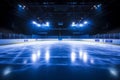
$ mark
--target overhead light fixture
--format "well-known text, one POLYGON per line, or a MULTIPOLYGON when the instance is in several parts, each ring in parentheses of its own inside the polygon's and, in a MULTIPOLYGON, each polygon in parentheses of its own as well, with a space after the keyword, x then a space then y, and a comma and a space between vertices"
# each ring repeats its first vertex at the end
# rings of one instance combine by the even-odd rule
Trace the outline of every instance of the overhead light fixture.
POLYGON ((75 21, 74 23, 73 21, 71 26, 74 26, 72 27, 76 26, 75 21))
POLYGON ((83 27, 83 24, 79 24, 80 27, 83 27))
POLYGON ((84 24, 87 24, 89 22, 85 21, 84 20, 84 24))

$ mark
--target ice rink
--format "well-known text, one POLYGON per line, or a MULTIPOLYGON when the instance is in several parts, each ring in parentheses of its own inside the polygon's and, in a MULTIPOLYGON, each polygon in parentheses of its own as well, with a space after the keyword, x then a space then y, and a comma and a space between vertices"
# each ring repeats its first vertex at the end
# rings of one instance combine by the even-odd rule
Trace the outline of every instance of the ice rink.
POLYGON ((69 41, 40 41, 23 43, 17 44, 5 45, 1 45, 0 48, 0 74, 1 78, 0 80, 14 80, 14 78, 18 80, 65 80, 120 80, 120 47, 119 45, 115 45, 99 43, 94 42, 78 41, 71 41, 67 40, 69 41))

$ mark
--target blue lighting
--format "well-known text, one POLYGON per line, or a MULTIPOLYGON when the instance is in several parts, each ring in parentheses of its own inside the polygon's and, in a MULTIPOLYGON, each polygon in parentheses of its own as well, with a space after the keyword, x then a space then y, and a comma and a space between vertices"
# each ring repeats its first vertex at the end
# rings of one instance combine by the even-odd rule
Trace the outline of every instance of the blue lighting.
POLYGON ((83 51, 81 49, 79 52, 79 58, 82 59, 83 55, 83 51))
POLYGON ((32 21, 33 24, 38 24, 34 21, 32 21))
POLYGON ((21 8, 22 8, 22 5, 18 4, 18 7, 21 8))
POLYGON ((32 25, 33 24, 39 27, 42 26, 35 21, 32 21, 32 25))
POLYGON ((11 69, 12 68, 8 67, 3 71, 3 75, 6 76, 11 73, 11 69))
POLYGON ((88 22, 86 21, 84 21, 84 24, 88 24, 88 22))
POLYGON ((101 11, 102 9, 102 4, 100 4, 92 6, 94 7, 96 11, 101 11))
POLYGON ((39 24, 35 24, 39 27, 42 25, 39 24))
POLYGON ((36 62, 37 60, 37 55, 36 54, 32 54, 32 58, 31 56, 33 62, 36 62))
POLYGON ((40 49, 39 51, 38 49, 37 54, 38 60, 40 58, 41 54, 40 49))
POLYGON ((99 5, 97 5, 98 8, 102 6, 100 3, 99 5))
POLYGON ((50 26, 50 23, 49 22, 45 22, 47 23, 41 25, 46 26, 48 26, 46 27, 50 26))
POLYGON ((18 9, 19 11, 23 11, 26 7, 25 5, 18 4, 18 9))
POLYGON ((46 26, 49 26, 49 22, 46 22, 46 26))
POLYGON ((80 28, 84 27, 89 26, 87 25, 91 23, 86 20, 82 21, 77 23, 78 22, 72 22, 71 27, 73 29, 74 29, 77 28, 75 29, 80 28))
POLYGON ((71 61, 74 62, 75 62, 76 57, 76 53, 74 52, 72 52, 71 55, 71 61))
POLYGON ((75 21, 74 23, 73 21, 71 26, 74 26, 72 27, 76 26, 75 21))
POLYGON ((80 27, 83 27, 83 24, 79 24, 80 27))
POLYGON ((25 10, 26 6, 24 5, 18 4, 18 9, 19 13, 24 12, 25 12, 25 10))
POLYGON ((118 70, 114 68, 109 68, 109 71, 112 76, 117 77, 118 75, 118 70))
POLYGON ((21 7, 24 9, 25 9, 26 6, 21 7))
POLYGON ((37 21, 32 21, 32 24, 38 27, 49 27, 50 25, 50 23, 48 22, 44 23, 40 23, 42 24, 35 22, 37 21))
POLYGON ((48 50, 47 50, 45 54, 45 58, 46 62, 49 62, 50 56, 50 54, 48 50))

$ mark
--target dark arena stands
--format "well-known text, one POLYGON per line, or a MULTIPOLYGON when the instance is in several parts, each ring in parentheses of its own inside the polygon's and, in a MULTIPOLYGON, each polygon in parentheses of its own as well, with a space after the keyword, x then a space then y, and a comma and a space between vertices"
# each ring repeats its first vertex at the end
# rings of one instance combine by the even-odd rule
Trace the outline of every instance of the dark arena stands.
POLYGON ((120 10, 119 0, 0 0, 0 80, 120 80, 120 22, 119 18, 120 13, 119 8, 120 10))

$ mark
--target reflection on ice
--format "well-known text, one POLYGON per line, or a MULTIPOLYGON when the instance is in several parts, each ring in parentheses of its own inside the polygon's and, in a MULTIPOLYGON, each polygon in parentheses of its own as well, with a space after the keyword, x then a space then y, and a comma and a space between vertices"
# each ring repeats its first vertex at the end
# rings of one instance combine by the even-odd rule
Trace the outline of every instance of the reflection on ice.
MULTIPOLYGON (((39 75, 41 75, 40 77, 42 78, 46 77, 46 70, 47 70, 47 74, 51 72, 55 72, 55 76, 57 71, 58 73, 59 71, 60 70, 63 70, 64 74, 69 74, 70 71, 70 75, 75 75, 73 79, 75 80, 78 78, 79 80, 84 79, 94 80, 104 80, 106 79, 104 78, 109 78, 105 80, 119 80, 120 80, 116 78, 119 78, 120 76, 119 72, 120 68, 119 69, 120 61, 120 46, 111 45, 105 44, 95 43, 79 41, 38 41, 38 42, 33 44, 33 43, 22 45, 11 46, 9 45, 4 46, 0 46, 0 58, 1 72, 3 76, 5 76, 5 79, 8 80, 14 78, 13 75, 14 74, 17 72, 18 72, 17 76, 23 71, 25 71, 25 77, 27 72, 35 72, 36 75, 31 77, 29 76, 28 75, 29 79, 35 78, 39 77, 39 75), (6 67, 8 68, 2 69, 2 67, 5 65, 5 67, 9 65, 12 67, 6 67), (47 65, 48 63, 50 67, 40 66, 43 65, 47 65), (6 77, 11 76, 11 72, 12 73, 12 77, 8 79, 6 77), (13 59, 15 58, 15 60, 11 62, 9 61, 13 59), (40 74, 38 74, 36 73, 40 72, 40 74), (86 75, 90 75, 88 76, 86 78, 86 75), (115 79, 110 79, 111 77, 115 79), (100 69, 100 68, 104 68, 105 69, 100 69), (29 70, 33 70, 34 71, 29 71, 29 70), (65 66, 61 68, 61 66, 65 66), (45 76, 42 76, 44 75, 45 73, 45 76), (76 66, 78 67, 73 67, 76 66), (93 72, 88 72, 91 71, 93 72), (112 68, 111 66, 112 64, 112 68), (60 68, 59 70, 58 69, 59 68, 60 68)), ((2 79, 0 78, 0 80, 4 80, 2 79)), ((70 78, 67 80, 71 79, 73 78, 70 78)), ((54 77, 53 74, 52 77, 54 77)))
POLYGON ((27 60, 25 60, 24 59, 23 64, 27 64, 27 60))
POLYGON ((87 52, 86 52, 82 50, 80 50, 79 53, 79 58, 82 60, 84 60, 82 61, 86 63, 88 59, 88 55, 87 52))
POLYGON ((109 68, 109 71, 112 76, 117 77, 118 75, 118 71, 114 68, 109 68))
POLYGON ((3 71, 3 75, 6 76, 11 73, 11 69, 12 68, 8 67, 3 71))
POLYGON ((73 51, 72 50, 71 57, 71 61, 74 62, 75 62, 76 57, 76 53, 73 51))
POLYGON ((82 49, 81 51, 80 49, 79 54, 80 59, 82 59, 83 53, 82 49))
POLYGON ((88 59, 88 57, 87 53, 84 53, 83 56, 83 61, 86 63, 88 59))
POLYGON ((40 59, 40 56, 41 54, 39 49, 34 51, 33 49, 33 53, 31 57, 32 61, 35 62, 40 59))
MULTIPOLYGON (((63 64, 67 65, 71 65, 71 63, 77 63, 73 65, 77 66, 75 65, 82 66, 88 66, 95 67, 100 65, 101 68, 105 67, 109 64, 113 63, 115 64, 119 64, 120 62, 120 47, 113 45, 102 44, 96 45, 98 43, 93 43, 89 44, 88 42, 76 41, 39 41, 37 42, 36 42, 29 44, 26 43, 25 45, 16 44, 15 46, 10 45, 5 46, 1 46, 0 50, 1 56, 0 54, 1 59, 0 64, 9 64, 9 60, 12 59, 16 58, 15 61, 11 62, 11 64, 26 64, 31 65, 31 63, 35 63, 42 65, 46 65, 45 61, 46 62, 48 62, 52 65, 56 65, 56 64, 60 65, 63 64), (32 61, 32 62, 29 61, 29 58, 32 61), (112 50, 111 48, 112 45, 112 50), (51 62, 50 60, 51 57, 51 62), (106 46, 106 50, 105 48, 106 46), (32 52, 31 50, 32 48, 32 52), (29 55, 30 53, 30 57, 29 55)), ((111 73, 115 75, 113 72, 113 69, 112 71, 110 70, 111 73)))
POLYGON ((47 50, 45 54, 45 58, 46 62, 49 62, 50 56, 49 50, 47 50))
POLYGON ((37 58, 41 58, 40 57, 41 54, 39 49, 37 52, 37 58))
POLYGON ((92 64, 94 64, 94 59, 92 57, 90 60, 91 65, 92 64))
POLYGON ((37 56, 34 52, 34 54, 32 54, 32 61, 35 62, 37 61, 37 56))

